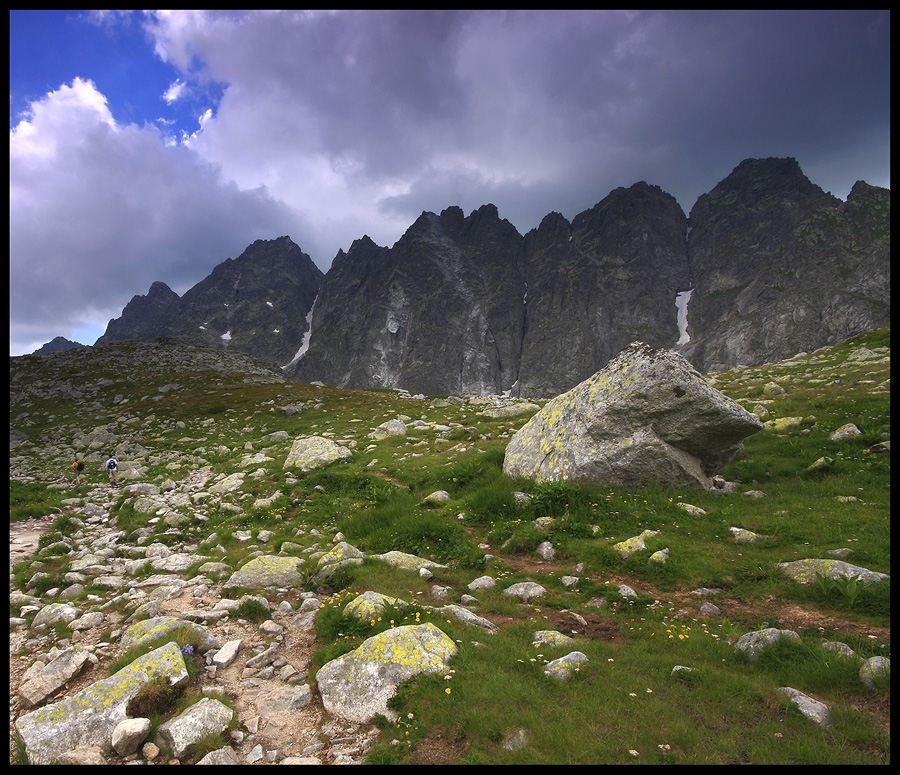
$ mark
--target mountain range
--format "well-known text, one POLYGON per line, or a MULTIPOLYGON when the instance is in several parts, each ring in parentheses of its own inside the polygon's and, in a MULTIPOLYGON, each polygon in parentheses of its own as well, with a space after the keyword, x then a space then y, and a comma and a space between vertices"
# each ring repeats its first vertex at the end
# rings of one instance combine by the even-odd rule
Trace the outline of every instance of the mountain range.
POLYGON ((175 336, 247 353, 276 364, 291 378, 346 388, 402 388, 414 393, 548 397, 564 392, 596 372, 632 341, 679 350, 701 373, 774 362, 890 323, 890 190, 856 182, 845 203, 809 181, 794 158, 746 159, 694 205, 688 218, 672 195, 644 182, 618 189, 570 222, 557 212, 546 215, 538 227, 522 235, 488 203, 466 216, 459 206, 422 214, 391 248, 379 246, 365 235, 337 254, 325 275, 288 236, 254 242, 236 259, 227 259, 181 297, 161 281, 131 300, 96 343, 175 336))

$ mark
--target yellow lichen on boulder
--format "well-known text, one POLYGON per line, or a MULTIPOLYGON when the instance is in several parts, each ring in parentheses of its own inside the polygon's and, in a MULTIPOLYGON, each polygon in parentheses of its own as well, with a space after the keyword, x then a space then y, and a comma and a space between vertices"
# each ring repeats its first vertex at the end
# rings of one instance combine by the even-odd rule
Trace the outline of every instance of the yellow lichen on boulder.
POLYGON ((396 627, 369 638, 356 649, 324 665, 316 674, 316 681, 326 712, 357 723, 366 723, 379 714, 395 722, 398 714, 387 707, 387 701, 394 696, 399 685, 413 676, 423 672, 446 673, 450 659, 458 650, 453 640, 432 623, 396 627))
POLYGON ((26 755, 32 764, 48 764, 65 753, 82 745, 94 744, 99 740, 106 741, 106 751, 110 750, 112 733, 116 726, 126 718, 126 705, 147 682, 160 677, 175 687, 184 685, 189 679, 181 651, 176 643, 170 642, 144 655, 106 679, 100 680, 73 696, 45 706, 22 716, 16 722, 16 728, 24 743, 26 755))
POLYGON ((763 429, 762 421, 717 390, 679 354, 669 350, 655 350, 639 342, 630 345, 603 369, 568 392, 554 398, 513 436, 506 450, 503 469, 506 475, 545 481, 571 480, 593 484, 641 486, 654 482, 666 485, 711 488, 713 476, 742 449, 742 439, 763 429))
POLYGON ((305 472, 327 465, 338 460, 349 458, 352 454, 350 449, 340 445, 329 439, 319 436, 300 437, 294 441, 284 464, 284 469, 297 468, 305 472))

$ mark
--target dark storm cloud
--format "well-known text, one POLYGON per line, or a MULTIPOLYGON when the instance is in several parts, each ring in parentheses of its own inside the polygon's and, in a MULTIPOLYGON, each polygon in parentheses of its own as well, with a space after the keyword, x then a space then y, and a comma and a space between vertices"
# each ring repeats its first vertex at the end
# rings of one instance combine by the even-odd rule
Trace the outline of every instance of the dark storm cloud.
POLYGON ((747 157, 794 156, 813 182, 843 198, 857 179, 889 187, 890 14, 874 11, 609 12, 605 11, 451 11, 251 12, 157 11, 143 16, 159 57, 178 68, 186 92, 221 94, 192 135, 175 147, 165 147, 151 129, 117 123, 100 94, 83 87, 51 93, 11 136, 11 283, 21 291, 11 315, 12 330, 40 331, 44 342, 77 318, 118 316, 123 303, 157 279, 175 285, 196 283, 223 258, 236 255, 254 239, 289 234, 325 271, 337 251, 365 233, 381 245, 392 245, 422 211, 460 205, 467 213, 489 201, 524 234, 554 209, 570 219, 617 188, 643 179, 674 195, 687 214, 695 201, 747 157), (66 272, 75 279, 75 293, 58 277, 66 272), (47 147, 55 154, 53 164, 42 162, 47 147))

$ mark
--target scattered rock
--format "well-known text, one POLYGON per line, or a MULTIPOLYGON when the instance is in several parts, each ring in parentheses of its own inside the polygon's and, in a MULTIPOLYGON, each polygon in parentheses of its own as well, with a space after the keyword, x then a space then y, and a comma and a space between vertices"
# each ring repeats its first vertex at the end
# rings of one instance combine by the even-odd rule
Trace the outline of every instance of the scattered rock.
POLYGON ((861 432, 855 424, 851 423, 847 423, 839 428, 830 435, 829 438, 834 441, 848 440, 849 439, 861 435, 861 432))
POLYGON ((832 725, 829 708, 823 703, 814 699, 798 690, 788 687, 781 687, 776 690, 787 695, 794 704, 798 707, 802 714, 817 724, 825 729, 831 729, 832 725))
POLYGON ((877 656, 866 660, 860 668, 859 674, 860 678, 870 692, 878 691, 874 679, 878 676, 890 676, 890 659, 885 657, 877 656))
POLYGON ((161 724, 157 733, 178 758, 183 757, 194 744, 205 737, 225 730, 233 717, 233 711, 216 699, 204 698, 172 719, 161 724))
POLYGON ((865 583, 876 583, 890 578, 887 574, 876 572, 838 560, 813 558, 775 564, 788 576, 799 583, 806 584, 814 582, 817 573, 833 579, 839 578, 856 579, 865 583))
POLYGON ((735 649, 744 652, 751 661, 758 659, 762 651, 767 647, 775 643, 783 637, 799 641, 800 637, 797 633, 791 630, 772 628, 768 628, 747 633, 739 637, 735 645, 735 649))
POLYGON ((539 584, 532 582, 520 582, 512 585, 503 591, 503 595, 509 597, 517 597, 521 600, 526 601, 533 597, 539 597, 546 593, 546 589, 539 584))
POLYGON ((579 651, 574 651, 566 655, 550 662, 543 669, 544 674, 559 680, 563 680, 569 677, 570 672, 580 670, 580 665, 587 664, 589 661, 586 655, 579 651))
POLYGON ((254 589, 271 586, 282 587, 292 587, 299 586, 303 580, 299 565, 303 563, 302 559, 294 557, 273 555, 265 555, 252 559, 232 575, 225 584, 225 588, 244 587, 254 589))

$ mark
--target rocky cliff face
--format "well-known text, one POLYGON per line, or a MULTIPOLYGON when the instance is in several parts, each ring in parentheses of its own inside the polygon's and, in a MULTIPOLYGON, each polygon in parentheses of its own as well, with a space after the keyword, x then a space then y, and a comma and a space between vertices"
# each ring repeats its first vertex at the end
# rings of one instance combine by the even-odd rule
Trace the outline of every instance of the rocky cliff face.
POLYGON ((379 248, 369 241, 355 243, 347 255, 339 254, 317 300, 309 352, 287 372, 304 381, 318 379, 340 387, 399 386, 414 392, 551 396, 583 380, 633 340, 640 339, 661 347, 678 339, 674 293, 690 288, 685 240, 686 218, 675 200, 656 187, 641 182, 628 189, 617 189, 598 205, 576 217, 572 224, 555 212, 524 238, 488 204, 465 218, 459 207, 448 208, 439 215, 424 212, 392 249, 379 248))
POLYGON ((229 259, 218 265, 208 277, 190 289, 180 298, 163 283, 154 283, 146 296, 137 296, 125 307, 121 318, 110 322, 106 333, 96 344, 129 339, 149 339, 161 336, 185 336, 209 346, 248 353, 266 361, 282 364, 287 363, 295 355, 308 327, 307 318, 324 275, 291 239, 285 236, 272 240, 257 240, 236 259, 229 259))
POLYGON ((691 212, 688 251, 695 287, 689 306, 689 343, 682 352, 700 371, 717 371, 741 364, 751 365, 783 359, 803 350, 809 351, 890 322, 890 192, 858 181, 845 203, 821 190, 805 177, 795 159, 745 160, 709 193, 700 197, 691 212))
POLYGON ((845 203, 806 179, 795 159, 746 159, 694 206, 688 219, 672 196, 645 182, 617 190, 570 222, 553 212, 524 237, 489 204, 466 216, 459 207, 423 213, 392 248, 380 247, 365 235, 337 255, 325 277, 289 238, 255 242, 238 259, 228 259, 180 299, 162 283, 154 283, 147 295, 135 297, 98 343, 129 338, 147 339, 163 335, 187 336, 212 346, 239 350, 281 365, 290 378, 352 388, 404 388, 414 393, 508 394, 535 397, 557 396, 595 373, 633 340, 657 348, 675 347, 702 372, 775 361, 890 323, 890 191, 858 182, 845 203), (686 332, 679 329, 676 296, 690 289, 686 332))
POLYGON ((327 276, 313 314, 311 343, 304 357, 285 371, 303 381, 318 379, 339 387, 403 387, 414 392, 483 394, 502 392, 515 381, 524 320, 523 300, 525 288, 520 249, 522 237, 508 221, 499 218, 496 207, 487 204, 467 217, 455 206, 439 214, 424 212, 392 249, 380 248, 367 238, 355 242, 347 254, 339 253, 327 276))
POLYGON ((676 293, 690 288, 690 276, 685 245, 686 217, 674 198, 655 186, 638 183, 627 189, 618 188, 593 208, 576 216, 571 225, 556 212, 546 217, 537 230, 527 233, 524 242, 524 263, 527 280, 526 323, 519 377, 519 393, 531 396, 552 396, 568 389, 592 375, 631 342, 640 340, 654 347, 670 347, 678 338, 675 302, 676 293))

